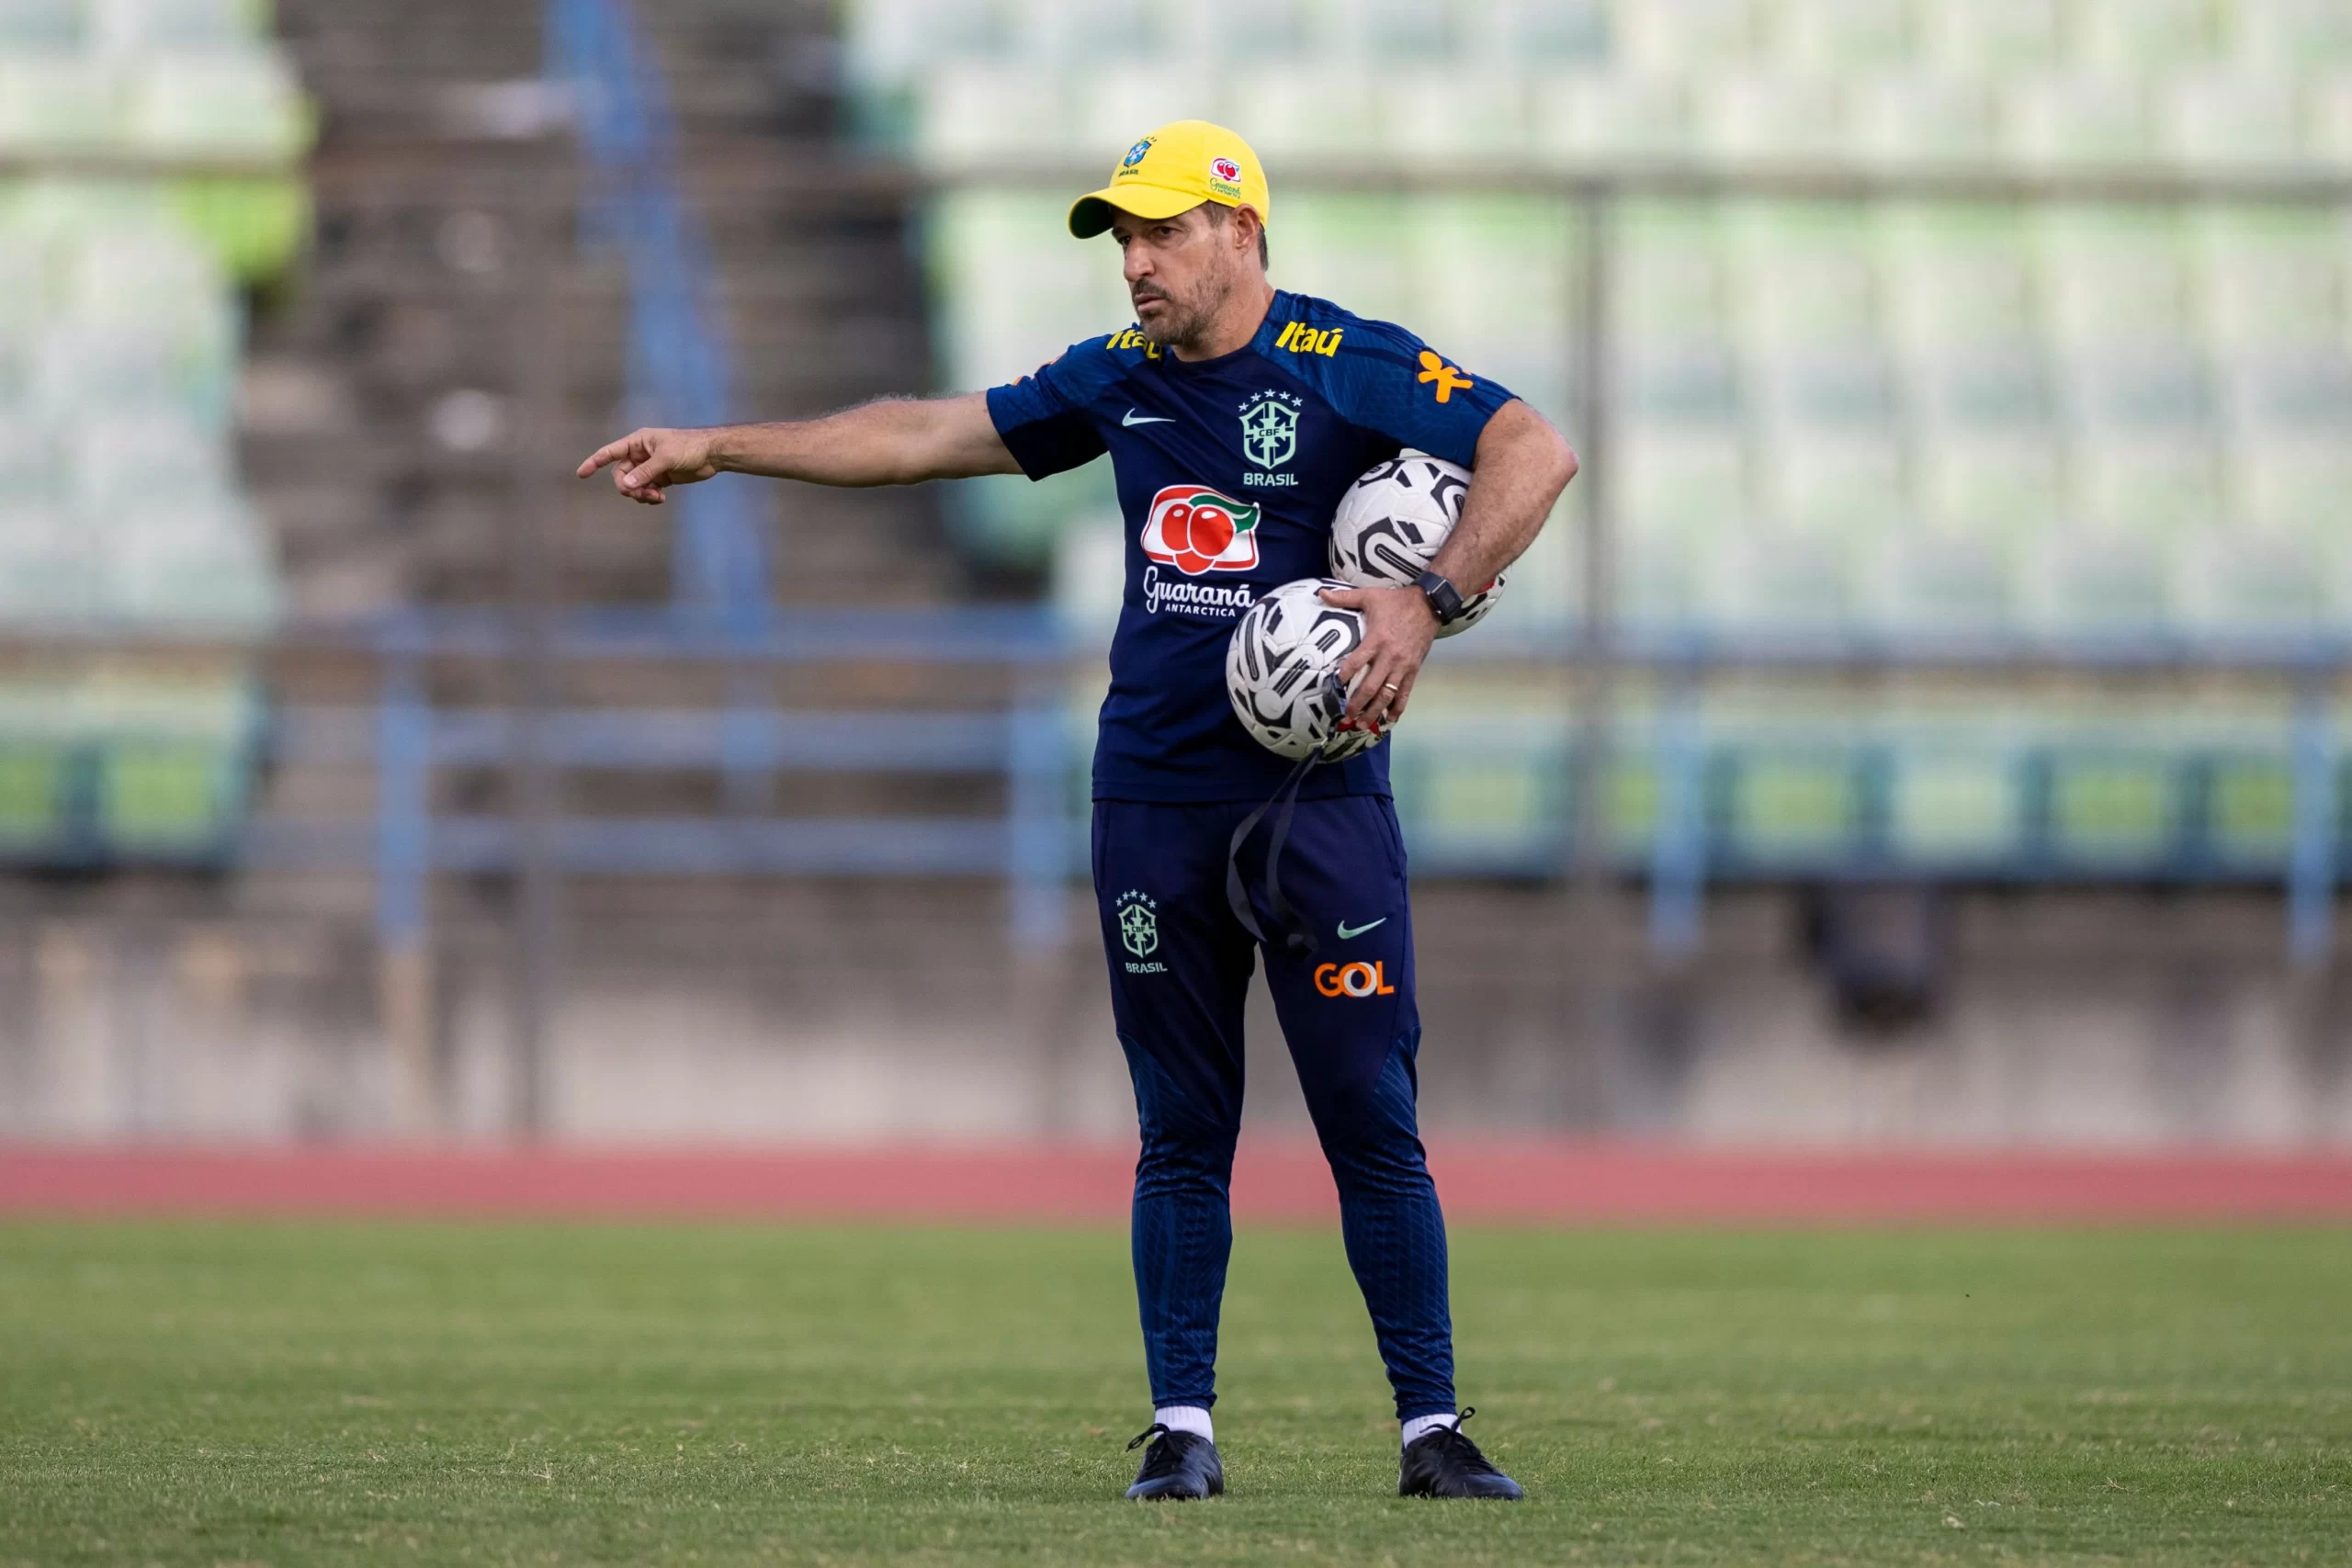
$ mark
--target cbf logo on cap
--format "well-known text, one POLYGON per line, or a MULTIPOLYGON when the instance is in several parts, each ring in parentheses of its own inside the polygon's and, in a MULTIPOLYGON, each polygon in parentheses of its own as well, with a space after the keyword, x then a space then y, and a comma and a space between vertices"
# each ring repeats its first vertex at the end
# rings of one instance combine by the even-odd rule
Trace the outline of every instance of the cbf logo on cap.
POLYGON ((1270 195, 1261 165, 1248 142, 1229 129, 1203 120, 1182 120, 1161 127, 1133 143, 1114 169, 1109 186, 1080 197, 1070 209, 1069 223, 1073 235, 1087 239, 1108 230, 1115 209, 1151 220, 1171 218, 1210 200, 1229 207, 1250 206, 1264 222, 1270 220, 1270 195))

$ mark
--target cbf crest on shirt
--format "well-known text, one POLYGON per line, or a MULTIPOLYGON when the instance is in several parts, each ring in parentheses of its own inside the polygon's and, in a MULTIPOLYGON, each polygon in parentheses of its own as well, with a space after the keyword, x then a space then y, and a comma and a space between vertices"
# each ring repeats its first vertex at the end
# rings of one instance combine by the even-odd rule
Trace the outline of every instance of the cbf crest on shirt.
MULTIPOLYGON (((1094 762, 1094 797, 1154 803, 1261 799, 1279 784, 1289 765, 1253 741, 1232 714, 1224 688, 1224 651, 1238 615, 1280 584, 1326 573, 1330 520, 1343 492, 1366 468, 1409 447, 1469 467, 1485 423, 1513 394, 1442 355, 1399 326, 1359 318, 1325 300, 1279 291, 1249 346, 1215 359, 1187 363, 1159 349, 1133 326, 1078 344, 1032 375, 986 395, 998 434, 1033 480, 1110 455, 1125 525, 1126 577, 1094 762)), ((1311 772, 1304 795, 1387 794, 1387 749, 1311 772)))

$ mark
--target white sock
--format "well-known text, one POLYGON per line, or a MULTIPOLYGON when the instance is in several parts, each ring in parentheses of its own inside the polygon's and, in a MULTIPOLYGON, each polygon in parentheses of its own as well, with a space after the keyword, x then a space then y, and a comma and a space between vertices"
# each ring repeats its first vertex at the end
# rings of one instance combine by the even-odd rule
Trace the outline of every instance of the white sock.
POLYGON ((1155 1421, 1173 1431, 1192 1433, 1214 1443, 1213 1426, 1209 1410, 1204 1407, 1189 1405, 1159 1406, 1155 1411, 1155 1421))
POLYGON ((1401 1423, 1401 1443, 1408 1447, 1430 1431, 1440 1428, 1451 1428, 1458 1426, 1459 1416, 1453 1414, 1437 1414, 1414 1417, 1401 1423))

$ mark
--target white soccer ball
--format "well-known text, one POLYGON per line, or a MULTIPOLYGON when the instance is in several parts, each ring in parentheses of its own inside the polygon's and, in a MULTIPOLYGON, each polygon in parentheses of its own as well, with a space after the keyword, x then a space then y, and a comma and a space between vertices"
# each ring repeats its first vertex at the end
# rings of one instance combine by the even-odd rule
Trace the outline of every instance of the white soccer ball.
MULTIPOLYGON (((1333 575, 1353 586, 1407 586, 1427 570, 1458 520, 1472 476, 1462 467, 1432 457, 1418 455, 1385 460, 1360 477, 1342 497, 1333 520, 1329 557, 1333 575)), ((1445 637, 1470 629, 1492 609, 1503 588, 1505 579, 1501 574, 1476 592, 1464 592, 1464 615, 1437 633, 1445 637)))
POLYGON ((1297 760, 1318 752, 1325 762, 1344 760, 1379 744, 1380 731, 1337 729, 1350 694, 1338 679, 1338 667, 1362 642, 1365 626, 1360 612, 1322 603, 1320 592, 1351 586, 1333 579, 1305 579, 1283 585, 1260 599, 1243 615, 1229 641, 1226 664, 1228 693, 1235 713, 1252 737, 1282 757, 1297 760))

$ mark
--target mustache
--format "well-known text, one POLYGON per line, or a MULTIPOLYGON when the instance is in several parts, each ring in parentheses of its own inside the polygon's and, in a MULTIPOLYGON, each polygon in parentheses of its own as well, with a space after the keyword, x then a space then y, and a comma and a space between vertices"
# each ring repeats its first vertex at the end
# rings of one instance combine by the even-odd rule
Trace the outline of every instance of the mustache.
POLYGON ((1170 301, 1172 298, 1163 290, 1153 287, 1140 285, 1130 288, 1131 301, 1138 304, 1148 299, 1170 301))

